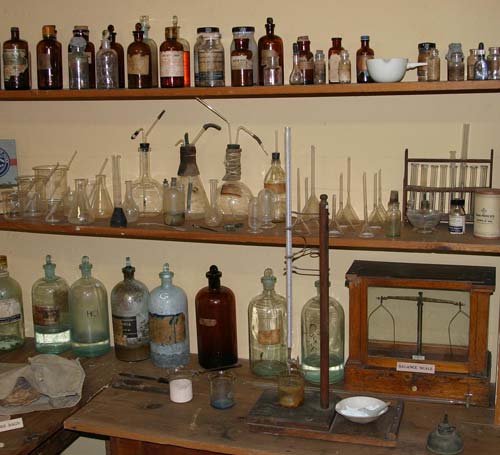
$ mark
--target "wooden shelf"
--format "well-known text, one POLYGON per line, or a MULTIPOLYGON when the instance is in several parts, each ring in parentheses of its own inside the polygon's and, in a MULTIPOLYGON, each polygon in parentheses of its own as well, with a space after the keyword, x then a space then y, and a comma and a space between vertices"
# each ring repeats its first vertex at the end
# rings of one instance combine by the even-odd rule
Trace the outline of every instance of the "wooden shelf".
POLYGON ((197 97, 207 98, 268 98, 291 97, 319 97, 364 96, 401 95, 479 93, 500 92, 500 81, 423 82, 404 82, 394 83, 346 84, 295 86, 286 85, 280 86, 230 87, 224 87, 204 88, 198 87, 163 89, 159 88, 154 89, 70 90, 66 89, 49 91, 38 90, 18 91, 0 90, 0 101, 94 101, 166 99, 193 99, 197 97))
MULTIPOLYGON (((185 231, 178 231, 164 225, 159 217, 145 220, 126 228, 113 228, 103 223, 86 226, 77 226, 68 224, 50 225, 34 221, 9 221, 0 216, 0 230, 33 233, 83 236, 157 240, 222 244, 271 246, 284 247, 285 241, 284 226, 278 226, 274 229, 257 234, 248 234, 246 226, 235 232, 226 232, 220 227, 221 232, 213 232, 206 230, 193 228, 189 225, 184 227, 185 231)), ((432 235, 424 235, 416 233, 410 226, 403 226, 402 236, 398 239, 388 239, 381 233, 377 233, 373 239, 363 239, 358 237, 358 233, 354 231, 347 231, 343 237, 329 239, 330 248, 368 250, 421 252, 500 255, 500 242, 496 240, 490 240, 475 238, 471 233, 471 226, 467 227, 468 232, 464 235, 453 235, 448 234, 446 225, 441 225, 432 235)), ((294 235, 293 243, 297 248, 304 245, 311 246, 319 246, 318 237, 294 235)))

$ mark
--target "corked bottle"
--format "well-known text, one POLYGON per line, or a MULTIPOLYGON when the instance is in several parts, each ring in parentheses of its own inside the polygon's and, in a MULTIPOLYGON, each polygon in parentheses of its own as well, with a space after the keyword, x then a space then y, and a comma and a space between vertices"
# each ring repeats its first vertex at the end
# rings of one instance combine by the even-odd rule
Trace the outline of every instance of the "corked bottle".
POLYGON ((160 47, 160 84, 162 88, 184 87, 184 49, 182 44, 177 39, 177 27, 165 27, 165 40, 160 47))
POLYGON ((274 34, 275 25, 272 17, 268 17, 265 24, 266 34, 259 39, 258 44, 259 74, 259 84, 264 86, 264 69, 267 64, 269 57, 279 57, 279 62, 277 63, 283 70, 284 67, 283 41, 279 36, 274 34))
POLYGON ((108 27, 108 30, 110 34, 111 49, 112 49, 117 53, 118 57, 118 70, 119 88, 125 88, 125 74, 124 55, 124 51, 123 47, 120 43, 116 42, 116 34, 118 34, 114 31, 114 27, 111 23, 108 27))
POLYGON ((137 23, 133 32, 134 42, 129 45, 127 51, 128 86, 128 88, 152 88, 152 81, 150 67, 151 52, 149 46, 143 42, 143 36, 144 32, 141 29, 141 24, 137 23))

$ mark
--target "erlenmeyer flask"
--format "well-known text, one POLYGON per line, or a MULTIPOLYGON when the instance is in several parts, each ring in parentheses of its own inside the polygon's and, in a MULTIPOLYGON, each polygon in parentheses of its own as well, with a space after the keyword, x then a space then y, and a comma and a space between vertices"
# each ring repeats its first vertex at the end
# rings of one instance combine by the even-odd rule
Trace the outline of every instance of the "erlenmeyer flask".
POLYGON ((94 221, 94 217, 91 211, 90 204, 87 195, 87 187, 88 179, 75 179, 75 190, 71 207, 68 216, 68 222, 72 224, 83 225, 90 224, 94 221))
POLYGON ((210 179, 210 205, 205 212, 205 225, 212 227, 216 227, 221 225, 223 220, 223 215, 221 210, 219 209, 217 201, 217 189, 218 179, 210 179))
POLYGON ((315 193, 315 146, 311 146, 311 189, 310 194, 307 200, 303 210, 303 221, 318 221, 319 217, 319 200, 315 193))
POLYGON ((346 204, 344 208, 344 215, 351 225, 360 225, 360 220, 354 209, 354 208, 351 204, 350 192, 351 188, 351 159, 352 158, 348 157, 347 162, 347 200, 346 204))
POLYGON ((138 179, 132 184, 132 194, 135 202, 139 209, 139 216, 152 216, 160 214, 162 210, 163 201, 162 192, 162 187, 160 183, 152 178, 150 174, 150 148, 149 143, 141 143, 139 148, 140 158, 140 174, 138 179))
POLYGON ((113 212, 113 205, 108 191, 106 185, 106 175, 102 174, 96 176, 95 188, 92 199, 90 204, 93 216, 97 220, 109 219, 113 212))
POLYGON ((133 223, 137 221, 139 216, 139 209, 133 198, 132 191, 132 184, 133 184, 131 180, 127 180, 125 183, 125 195, 122 207, 124 211, 125 215, 127 219, 127 223, 133 223))

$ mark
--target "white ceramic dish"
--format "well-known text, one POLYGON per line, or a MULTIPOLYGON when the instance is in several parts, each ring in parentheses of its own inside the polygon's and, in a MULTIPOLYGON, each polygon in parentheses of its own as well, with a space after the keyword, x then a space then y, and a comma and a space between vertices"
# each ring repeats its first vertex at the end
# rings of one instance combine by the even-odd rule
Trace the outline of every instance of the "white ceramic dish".
POLYGON ((404 77, 407 70, 414 69, 418 67, 427 65, 427 63, 408 63, 408 58, 392 58, 390 59, 371 59, 367 60, 368 71, 372 79, 376 82, 400 82, 404 77))
POLYGON ((387 403, 376 398, 364 396, 354 396, 342 400, 336 404, 335 410, 349 421, 356 423, 364 424, 372 422, 376 420, 388 411, 389 407, 387 403))

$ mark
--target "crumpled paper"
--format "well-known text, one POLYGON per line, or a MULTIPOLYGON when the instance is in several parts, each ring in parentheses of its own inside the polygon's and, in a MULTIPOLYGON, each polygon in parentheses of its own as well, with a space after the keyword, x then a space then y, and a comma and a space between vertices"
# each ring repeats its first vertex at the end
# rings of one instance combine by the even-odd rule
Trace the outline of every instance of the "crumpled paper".
POLYGON ((77 404, 81 399, 85 373, 78 360, 71 360, 52 354, 41 354, 28 359, 29 364, 15 367, 6 371, 9 365, 0 363, 0 415, 10 415, 19 414, 42 410, 47 410, 71 407, 77 404), (36 400, 23 405, 5 405, 1 400, 9 399, 20 377, 26 381, 21 380, 35 397, 40 394, 36 400))

